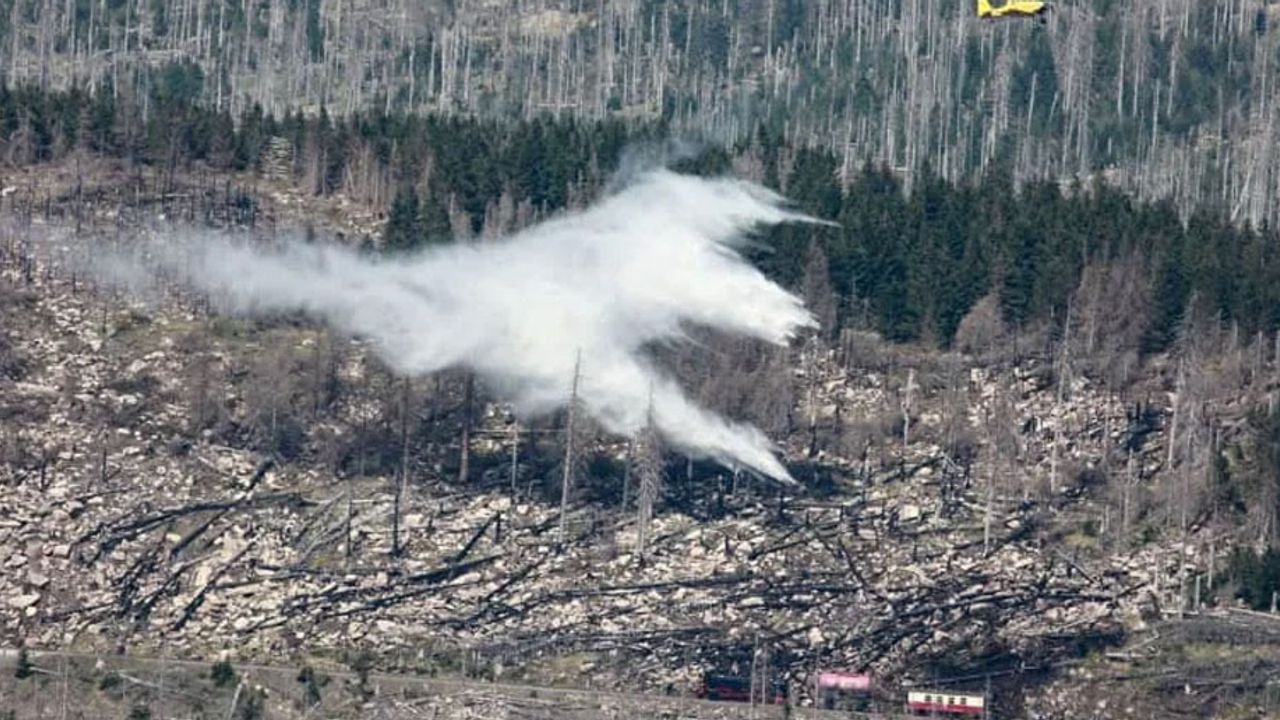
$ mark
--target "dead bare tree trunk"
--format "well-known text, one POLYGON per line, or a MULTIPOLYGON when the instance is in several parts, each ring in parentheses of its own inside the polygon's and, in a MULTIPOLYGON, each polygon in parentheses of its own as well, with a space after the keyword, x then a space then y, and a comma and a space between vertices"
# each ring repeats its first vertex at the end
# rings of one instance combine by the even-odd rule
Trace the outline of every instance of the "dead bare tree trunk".
POLYGON ((805 357, 805 363, 807 387, 807 396, 806 400, 807 408, 809 441, 806 456, 811 459, 817 455, 817 399, 818 371, 817 356, 819 348, 819 343, 816 335, 810 339, 808 350, 805 357))
POLYGON ((998 461, 993 470, 993 475, 989 480, 987 484, 984 502, 983 527, 983 557, 987 557, 990 553, 991 533, 993 518, 995 494, 995 474, 999 472, 999 465, 998 461))
MULTIPOLYGON (((352 528, 354 509, 353 487, 354 483, 353 478, 348 477, 346 493, 345 543, 345 562, 349 565, 353 556, 352 528)), ((357 477, 363 479, 365 472, 365 466, 367 449, 366 444, 368 424, 367 418, 362 410, 360 414, 359 440, 357 446, 358 457, 357 462, 357 477)))
POLYGON ((354 511, 353 494, 353 479, 349 474, 345 484, 346 506, 344 524, 344 562, 349 565, 352 557, 352 523, 354 511))
POLYGON ((512 423, 510 478, 512 496, 514 497, 517 491, 519 452, 520 439, 519 420, 515 419, 512 423))
POLYGON ((623 482, 620 508, 622 512, 626 512, 629 505, 630 497, 630 488, 632 472, 632 466, 636 458, 636 447, 635 438, 630 438, 627 443, 625 459, 623 470, 623 482))
POLYGON ((461 485, 466 483, 469 475, 471 428, 473 421, 474 389, 474 375, 467 373, 464 388, 463 426, 462 426, 459 473, 458 481, 461 485))
POLYGON ((918 388, 915 382, 915 376, 914 367, 908 370, 908 379, 903 391, 903 397, 901 406, 903 421, 902 438, 904 453, 909 443, 911 415, 914 391, 918 388))
POLYGON ((1136 477, 1133 450, 1129 449, 1127 456, 1126 471, 1123 485, 1122 500, 1121 537, 1123 542, 1127 545, 1130 528, 1130 524, 1132 497, 1132 491, 1136 483, 1136 477))
POLYGON ((1058 354, 1057 381, 1053 414, 1054 419, 1053 438, 1051 453, 1049 492, 1051 497, 1056 494, 1058 485, 1059 462, 1062 432, 1062 425, 1064 421, 1063 405, 1064 401, 1064 392, 1068 381, 1070 357, 1070 337, 1072 317, 1072 305, 1068 304, 1067 313, 1063 336, 1058 354))
POLYGON ((652 401, 651 398, 646 426, 635 443, 636 449, 636 473, 638 477, 637 516, 637 558, 643 562, 648 548, 649 533, 654 506, 661 491, 661 453, 653 420, 652 401))
POLYGON ((407 485, 409 458, 408 427, 410 391, 410 380, 405 378, 402 385, 401 402, 400 434, 401 446, 401 464, 398 481, 394 497, 392 528, 392 543, 391 554, 392 558, 398 558, 402 555, 401 534, 401 517, 404 495, 407 485))
POLYGON ((559 542, 563 543, 565 536, 565 524, 568 499, 575 462, 574 448, 575 420, 582 351, 578 350, 575 362, 570 396, 567 413, 567 419, 565 433, 565 450, 563 466, 561 505, 560 510, 558 533, 559 542))

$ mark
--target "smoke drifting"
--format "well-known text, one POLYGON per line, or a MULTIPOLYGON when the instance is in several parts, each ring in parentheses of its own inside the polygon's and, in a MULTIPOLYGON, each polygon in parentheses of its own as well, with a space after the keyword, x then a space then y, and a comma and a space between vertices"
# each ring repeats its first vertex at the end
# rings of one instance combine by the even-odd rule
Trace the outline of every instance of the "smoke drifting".
POLYGON ((685 341, 685 324, 697 324, 782 345, 814 320, 799 299, 767 279, 738 254, 754 229, 770 224, 810 220, 785 208, 782 198, 760 186, 732 179, 703 179, 657 170, 641 173, 588 210, 559 217, 493 243, 437 247, 409 256, 369 257, 338 247, 290 241, 273 247, 246 244, 212 232, 146 244, 146 258, 98 260, 98 267, 124 281, 136 281, 138 269, 171 277, 208 294, 226 310, 246 315, 302 310, 340 329, 368 340, 385 361, 400 374, 420 375, 456 365, 471 368, 499 398, 511 402, 521 417, 552 412, 566 402, 577 356, 582 357, 579 394, 584 410, 610 432, 629 435, 644 427, 651 397, 657 431, 677 450, 789 481, 767 438, 754 427, 732 423, 691 403, 675 382, 651 361, 644 349, 653 343, 685 341))

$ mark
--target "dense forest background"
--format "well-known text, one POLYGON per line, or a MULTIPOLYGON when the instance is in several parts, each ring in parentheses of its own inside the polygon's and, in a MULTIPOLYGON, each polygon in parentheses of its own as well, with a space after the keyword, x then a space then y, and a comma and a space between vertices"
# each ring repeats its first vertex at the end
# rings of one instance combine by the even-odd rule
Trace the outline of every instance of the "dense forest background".
MULTIPOLYGON (((890 169, 865 164, 841 183, 841 158, 830 150, 795 147, 763 125, 731 147, 711 146, 675 165, 679 170, 715 174, 733 172, 781 190, 798 208, 838 223, 839 228, 785 227, 774 230, 752 257, 773 278, 804 293, 833 336, 842 328, 877 331, 887 338, 981 351, 997 337, 1050 328, 1085 346, 1086 355, 1107 347, 1109 363, 1167 350, 1188 322, 1210 323, 1242 342, 1263 343, 1280 325, 1280 249, 1274 229, 1235 225, 1221 206, 1197 209, 1184 224, 1173 201, 1139 202, 1104 182, 1015 182, 1009 167, 997 166, 970 180, 950 182, 930 173, 908 190, 890 169), (962 322, 988 296, 991 311, 962 322)), ((200 70, 190 63, 167 65, 145 103, 114 101, 110 95, 0 88, 0 150, 18 166, 93 152, 151 168, 162 183, 195 169, 270 171, 317 195, 341 193, 389 214, 379 246, 392 250, 411 249, 424 243, 497 237, 564 208, 580 207, 605 189, 625 153, 636 147, 659 145, 676 131, 665 121, 541 119, 514 122, 368 111, 344 118, 288 112, 278 119, 254 105, 238 117, 204 106, 195 91, 200 70)))
POLYGON ((184 93, 237 117, 256 104, 278 118, 291 108, 343 117, 370 110, 523 117, 664 119, 679 131, 730 145, 750 138, 763 117, 771 132, 790 144, 833 151, 842 181, 851 179, 866 160, 892 168, 909 184, 924 165, 952 182, 1004 164, 1014 179, 1068 180, 1100 173, 1146 199, 1172 198, 1184 218, 1199 203, 1219 204, 1231 221, 1276 221, 1280 177, 1274 152, 1280 8, 1265 0, 1165 0, 1061 0, 1048 26, 1030 22, 983 23, 975 18, 968 0, 942 4, 920 0, 642 0, 600 1, 390 0, 0 0, 0 77, 9 84, 141 98, 143 115, 174 60, 192 64, 184 93))
MULTIPOLYGON (((272 137, 288 140, 292 175, 316 193, 342 192, 377 208, 392 206, 391 245, 413 244, 416 232, 435 238, 499 233, 594 194, 628 142, 661 136, 700 137, 729 152, 700 161, 705 171, 729 167, 783 189, 803 207, 844 226, 821 237, 840 316, 899 340, 924 337, 949 346, 968 309, 993 290, 1006 323, 1063 317, 1087 264, 1144 277, 1132 344, 1148 351, 1166 348, 1190 298, 1250 337, 1277 324, 1269 226, 1275 225, 1274 70, 1280 59, 1274 6, 1260 0, 1059 2, 1051 23, 982 23, 961 3, 789 0, 569 2, 298 0, 185 0, 181 2, 0 0, 0 78, 9 88, 0 99, 0 141, 10 163, 49 160, 81 147, 164 167, 170 174, 194 161, 232 170, 258 166, 272 137), (1150 202, 1135 207, 1100 181, 1150 202), (1032 203, 1011 202, 1015 188, 1032 203)), ((808 234, 782 230, 762 264, 784 282, 798 283, 807 263, 808 234)))

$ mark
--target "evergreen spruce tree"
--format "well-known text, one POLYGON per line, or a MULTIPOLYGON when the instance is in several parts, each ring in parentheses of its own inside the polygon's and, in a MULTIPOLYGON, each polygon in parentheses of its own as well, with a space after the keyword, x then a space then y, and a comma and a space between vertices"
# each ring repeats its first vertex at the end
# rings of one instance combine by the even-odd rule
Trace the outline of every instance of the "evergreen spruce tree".
POLYGON ((423 199, 419 209, 418 220, 422 241, 431 244, 444 244, 454 240, 452 227, 447 204, 439 192, 429 191, 423 199))
POLYGON ((411 186, 402 185, 395 195, 384 231, 384 251, 391 253, 412 251, 422 243, 423 235, 419 218, 419 206, 417 194, 411 186))

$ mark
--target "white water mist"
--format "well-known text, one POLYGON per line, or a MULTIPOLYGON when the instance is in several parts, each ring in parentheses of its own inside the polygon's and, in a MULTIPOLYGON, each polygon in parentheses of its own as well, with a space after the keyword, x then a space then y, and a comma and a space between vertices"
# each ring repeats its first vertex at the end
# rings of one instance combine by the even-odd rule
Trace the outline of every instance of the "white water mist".
POLYGON ((339 329, 367 339, 386 362, 401 374, 420 375, 459 365, 475 371, 493 393, 526 418, 553 411, 566 403, 577 354, 581 352, 580 400, 585 411, 611 432, 632 435, 644 426, 651 397, 657 431, 677 450, 789 481, 770 441, 755 427, 733 423, 691 403, 678 385, 643 352, 648 343, 684 340, 684 324, 697 324, 782 345, 814 320, 800 300, 765 277, 738 254, 754 228, 806 218, 785 208, 782 198, 763 187, 738 180, 697 178, 660 170, 643 173, 589 209, 553 219, 496 242, 433 247, 411 255, 374 257, 336 246, 289 241, 271 246, 243 242, 215 232, 171 234, 141 245, 145 252, 130 258, 101 259, 100 269, 136 284, 138 269, 159 273, 207 293, 226 310, 247 315, 301 310, 339 329))

